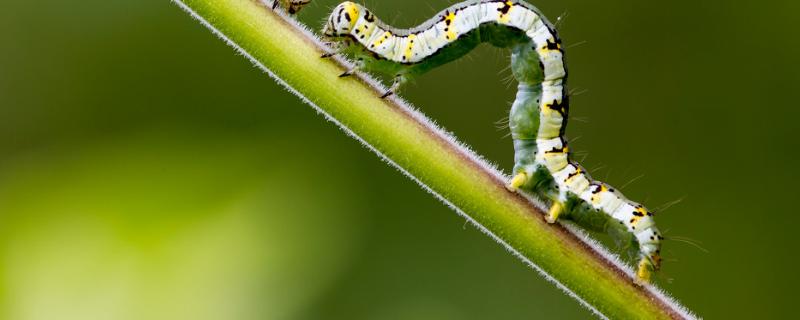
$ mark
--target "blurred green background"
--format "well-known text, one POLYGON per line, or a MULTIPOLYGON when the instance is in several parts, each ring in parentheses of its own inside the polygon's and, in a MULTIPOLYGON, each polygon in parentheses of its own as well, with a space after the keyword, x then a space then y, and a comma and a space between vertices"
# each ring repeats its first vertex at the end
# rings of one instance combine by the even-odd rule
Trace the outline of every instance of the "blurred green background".
MULTIPOLYGON (((295 98, 168 1, 11 1, 0 8, 0 317, 6 319, 520 319, 591 318, 591 314, 415 185, 295 98)), ((667 241, 660 285, 700 315, 709 318, 782 318, 792 315, 798 282, 794 237, 800 217, 790 206, 797 197, 798 110, 794 91, 799 81, 798 1, 737 3, 726 1, 539 1, 533 3, 552 19, 567 13, 559 29, 568 49, 573 119, 567 132, 580 159, 596 178, 624 187, 625 194, 654 208, 679 198, 684 201, 659 214, 658 223, 668 236, 687 237, 701 243, 708 253, 677 241, 667 241)), ((512 142, 494 122, 504 119, 516 88, 506 82, 508 52, 482 46, 466 59, 440 68, 409 86, 403 96, 505 170, 511 167, 512 142)), ((451 3, 447 1, 371 1, 366 4, 387 22, 404 27, 415 25, 451 3)), ((301 14, 301 20, 317 29, 336 1, 316 0, 301 14)))

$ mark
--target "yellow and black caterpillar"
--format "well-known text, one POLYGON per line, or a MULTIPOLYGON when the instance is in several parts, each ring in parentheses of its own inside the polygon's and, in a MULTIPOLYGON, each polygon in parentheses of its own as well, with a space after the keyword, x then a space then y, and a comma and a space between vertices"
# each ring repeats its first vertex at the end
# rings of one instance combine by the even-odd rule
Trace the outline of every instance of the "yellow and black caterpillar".
MULTIPOLYGON (((509 122, 515 150, 513 176, 506 187, 513 192, 521 189, 533 192, 552 202, 546 221, 553 223, 562 216, 590 229, 606 232, 635 252, 638 257, 637 278, 642 282, 650 281, 652 273, 660 268, 660 247, 663 237, 655 225, 653 213, 639 204, 626 199, 622 194, 604 183, 592 179, 583 168, 572 160, 564 135, 568 118, 569 102, 566 83, 567 73, 564 57, 564 49, 553 25, 532 5, 518 0, 474 0, 453 5, 417 27, 409 29, 396 29, 385 24, 363 6, 350 2, 340 3, 332 12, 323 30, 324 36, 338 45, 338 51, 357 59, 356 68, 341 75, 346 76, 359 69, 377 72, 394 76, 393 84, 383 97, 393 94, 408 80, 464 55, 483 42, 511 49, 511 71, 520 85, 510 112, 509 122)), ((284 0, 290 9, 292 1, 284 0)))

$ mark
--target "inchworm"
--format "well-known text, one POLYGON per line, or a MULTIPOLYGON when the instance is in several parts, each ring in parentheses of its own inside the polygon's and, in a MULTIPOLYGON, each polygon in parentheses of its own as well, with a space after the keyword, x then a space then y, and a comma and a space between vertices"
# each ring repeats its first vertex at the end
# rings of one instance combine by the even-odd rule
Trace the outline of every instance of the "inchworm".
POLYGON ((300 11, 303 7, 311 2, 311 0, 264 0, 266 4, 270 6, 274 10, 280 6, 283 10, 290 14, 295 14, 300 11))
POLYGON ((584 168, 572 161, 564 134, 568 118, 569 104, 566 86, 567 73, 562 44, 552 24, 533 5, 517 0, 478 0, 463 2, 449 7, 418 27, 410 29, 397 29, 384 24, 363 6, 350 2, 340 3, 332 12, 323 30, 324 36, 339 45, 338 52, 350 55, 357 60, 355 69, 344 72, 343 77, 359 69, 373 71, 394 76, 393 84, 384 97, 394 93, 408 80, 464 55, 483 42, 511 50, 511 71, 520 85, 509 115, 509 122, 515 150, 513 176, 506 187, 513 192, 522 189, 533 192, 551 201, 552 205, 546 218, 552 224, 560 217, 569 218, 584 227, 609 233, 619 243, 629 246, 638 256, 637 278, 642 282, 650 282, 651 274, 660 267, 660 242, 664 239, 654 224, 653 213, 639 204, 628 200, 613 188, 590 177, 584 168))

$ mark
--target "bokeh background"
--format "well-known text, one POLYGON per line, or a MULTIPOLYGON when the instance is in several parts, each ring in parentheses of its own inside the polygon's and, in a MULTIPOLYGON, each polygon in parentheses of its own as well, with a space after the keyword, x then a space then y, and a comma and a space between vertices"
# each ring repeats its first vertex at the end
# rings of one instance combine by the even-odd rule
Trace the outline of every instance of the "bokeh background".
MULTIPOLYGON (((0 298, 0 318, 11 319, 574 319, 592 315, 505 251, 276 84, 168 1, 10 1, 0 4, 0 298)), ((658 213, 658 223, 668 236, 699 242, 706 252, 677 240, 664 243, 666 260, 659 284, 704 318, 784 318, 793 314, 797 291, 797 189, 798 129, 797 86, 800 79, 797 1, 619 1, 541 0, 534 2, 551 20, 564 15, 559 28, 568 50, 573 101, 569 136, 591 174, 622 188, 627 195, 654 208, 676 200, 684 201, 658 213)), ((511 167, 512 142, 496 122, 505 118, 515 87, 506 81, 508 52, 483 46, 467 58, 427 74, 403 94, 430 116, 507 171, 511 167)), ((387 22, 406 27, 419 23, 452 2, 448 1, 370 1, 366 4, 387 22)), ((300 15, 303 22, 317 28, 336 0, 317 0, 300 15)))

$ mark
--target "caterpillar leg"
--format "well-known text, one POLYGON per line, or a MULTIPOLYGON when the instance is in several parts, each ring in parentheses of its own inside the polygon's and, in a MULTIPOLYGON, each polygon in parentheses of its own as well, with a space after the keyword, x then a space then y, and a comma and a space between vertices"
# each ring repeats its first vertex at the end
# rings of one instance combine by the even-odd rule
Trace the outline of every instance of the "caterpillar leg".
POLYGON ((538 126, 538 102, 541 95, 541 90, 539 86, 530 84, 520 84, 518 87, 519 91, 509 113, 508 124, 513 141, 514 147, 514 175, 507 185, 507 189, 513 192, 520 188, 532 188, 536 183, 540 181, 541 176, 536 173, 541 166, 536 161, 537 144, 536 142, 538 126))
POLYGON ((637 279, 636 283, 640 285, 646 284, 651 282, 652 275, 656 268, 655 267, 650 259, 646 257, 643 257, 638 264, 637 273, 637 279))
MULTIPOLYGON (((515 192, 522 187, 529 183, 531 179, 527 173, 523 171, 516 174, 509 182, 506 186, 507 189, 512 192, 515 192)), ((546 219, 547 223, 555 223, 560 215, 564 212, 564 203, 558 200, 554 200, 548 212, 546 219)))
POLYGON ((564 206, 561 202, 557 201, 554 201, 548 213, 548 216, 546 217, 546 221, 551 224, 556 222, 558 218, 564 210, 564 206))
POLYGON ((342 41, 331 41, 323 42, 325 46, 331 49, 331 51, 323 53, 319 58, 329 58, 338 54, 340 54, 347 50, 352 43, 348 40, 342 41))
POLYGON ((520 172, 515 175, 509 182, 506 186, 507 189, 512 192, 516 192, 519 188, 526 184, 528 180, 528 175, 524 172, 520 172))
POLYGON ((364 63, 363 59, 359 58, 351 69, 346 71, 338 76, 340 77, 344 77, 352 75, 356 72, 364 68, 364 63))
POLYGON ((397 93, 403 84, 404 84, 408 81, 407 77, 401 74, 397 74, 399 75, 396 75, 391 86, 390 87, 384 94, 379 97, 383 99, 393 94, 397 93))

